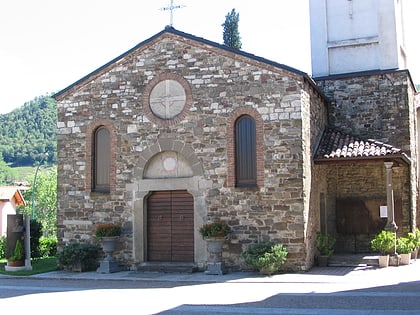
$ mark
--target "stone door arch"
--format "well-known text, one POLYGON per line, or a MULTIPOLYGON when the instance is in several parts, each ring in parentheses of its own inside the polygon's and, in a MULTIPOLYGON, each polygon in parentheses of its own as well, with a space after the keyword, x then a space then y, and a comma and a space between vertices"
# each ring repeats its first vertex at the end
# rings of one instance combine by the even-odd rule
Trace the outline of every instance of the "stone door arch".
POLYGON ((140 263, 148 261, 148 239, 147 241, 148 219, 148 198, 156 192, 161 192, 184 191, 191 195, 193 206, 193 260, 199 268, 204 265, 206 259, 205 244, 201 236, 198 231, 198 227, 203 224, 206 216, 205 195, 205 190, 209 184, 207 185, 203 175, 203 169, 201 163, 190 146, 179 141, 166 139, 161 139, 154 145, 143 151, 139 159, 139 163, 135 171, 139 182, 134 183, 133 241, 133 255, 134 263, 140 263))

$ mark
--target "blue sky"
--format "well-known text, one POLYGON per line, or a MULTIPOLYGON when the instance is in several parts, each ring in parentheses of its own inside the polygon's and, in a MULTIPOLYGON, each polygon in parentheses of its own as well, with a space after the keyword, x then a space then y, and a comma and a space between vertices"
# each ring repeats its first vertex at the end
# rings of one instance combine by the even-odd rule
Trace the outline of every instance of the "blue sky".
MULTIPOLYGON (((170 20, 169 12, 159 9, 169 5, 170 0, 14 0, 0 2, 0 65, 1 73, 0 114, 9 112, 38 96, 59 91, 146 39, 163 30, 170 20)), ((240 14, 239 29, 244 51, 293 67, 310 74, 309 0, 302 0, 174 0, 174 4, 186 6, 174 12, 174 28, 222 44, 222 25, 226 15, 234 7, 240 14)), ((408 33, 415 30, 420 34, 417 19, 409 17, 408 33)), ((414 81, 420 83, 420 67, 415 64, 410 69, 414 81)), ((413 55, 420 56, 420 50, 411 39, 413 55)), ((408 0, 416 9, 420 9, 420 1, 408 0)), ((409 10, 416 13, 420 10, 409 10)))

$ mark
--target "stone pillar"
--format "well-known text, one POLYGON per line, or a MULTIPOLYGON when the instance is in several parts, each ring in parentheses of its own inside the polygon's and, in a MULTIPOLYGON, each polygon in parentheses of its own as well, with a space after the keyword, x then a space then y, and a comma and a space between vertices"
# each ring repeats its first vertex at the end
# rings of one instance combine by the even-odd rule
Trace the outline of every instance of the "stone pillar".
POLYGON ((392 182, 392 170, 393 162, 384 162, 386 170, 386 181, 387 203, 387 223, 385 227, 385 229, 390 231, 394 233, 394 243, 393 254, 396 255, 396 231, 398 227, 397 226, 395 222, 394 207, 393 187, 392 182))
POLYGON ((30 217, 27 215, 24 216, 25 226, 25 240, 24 238, 25 244, 25 266, 26 270, 32 270, 31 261, 31 256, 30 237, 30 217))
POLYGON ((384 162, 386 170, 386 182, 387 204, 387 224, 385 228, 393 232, 396 232, 397 228, 397 226, 395 222, 394 207, 393 189, 392 180, 392 170, 393 162, 384 162))

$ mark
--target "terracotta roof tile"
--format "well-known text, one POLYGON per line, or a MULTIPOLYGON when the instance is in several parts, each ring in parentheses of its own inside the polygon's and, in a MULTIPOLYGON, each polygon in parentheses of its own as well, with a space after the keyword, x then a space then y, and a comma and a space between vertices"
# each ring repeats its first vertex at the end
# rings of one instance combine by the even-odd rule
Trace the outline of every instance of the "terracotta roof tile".
POLYGON ((332 128, 327 128, 321 140, 321 142, 315 156, 315 159, 342 159, 365 158, 385 156, 396 155, 402 154, 402 150, 394 147, 371 139, 365 140, 332 128))

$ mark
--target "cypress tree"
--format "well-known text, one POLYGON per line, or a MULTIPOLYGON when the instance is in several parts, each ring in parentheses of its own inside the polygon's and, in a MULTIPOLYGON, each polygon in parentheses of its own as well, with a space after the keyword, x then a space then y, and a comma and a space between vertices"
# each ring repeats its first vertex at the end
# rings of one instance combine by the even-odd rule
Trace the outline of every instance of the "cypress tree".
POLYGON ((225 21, 222 25, 224 29, 223 32, 223 38, 224 44, 230 47, 237 49, 241 49, 241 45, 242 46, 238 28, 239 17, 239 13, 236 12, 233 8, 232 11, 226 15, 226 17, 225 21))

